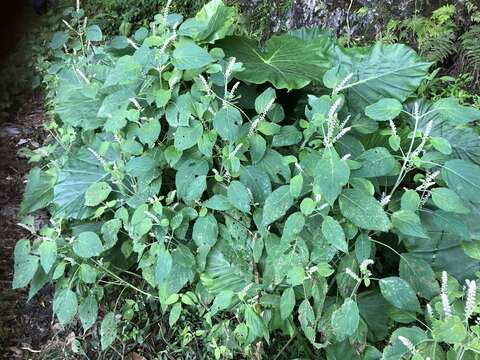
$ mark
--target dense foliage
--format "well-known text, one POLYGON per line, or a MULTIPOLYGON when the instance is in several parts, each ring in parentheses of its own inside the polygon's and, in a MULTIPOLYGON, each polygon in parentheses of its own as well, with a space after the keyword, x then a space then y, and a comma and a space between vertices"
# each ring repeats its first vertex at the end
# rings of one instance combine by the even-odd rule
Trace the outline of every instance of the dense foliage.
POLYGON ((430 359, 475 358, 480 351, 480 328, 473 320, 479 310, 476 300, 476 273, 479 269, 480 142, 473 122, 480 119, 480 111, 461 105, 455 97, 430 101, 415 95, 432 66, 406 45, 378 43, 368 48, 343 48, 329 34, 317 29, 302 29, 274 36, 262 46, 249 39, 233 36, 236 13, 219 0, 212 0, 192 19, 165 12, 127 38, 123 35, 106 40, 98 26, 88 24, 81 9, 72 12, 65 31, 56 33, 50 44, 54 57, 45 79, 54 120, 49 126, 51 140, 29 155, 39 165, 30 172, 21 212, 27 214, 48 207, 52 222, 38 230, 31 216, 24 219, 33 236, 19 241, 15 250, 15 289, 29 285, 32 297, 49 281, 55 284, 53 310, 60 323, 66 324, 79 316, 87 343, 73 342, 80 353, 100 336, 100 349, 108 351, 122 341, 124 352, 133 347, 176 353, 176 358, 187 358, 187 353, 202 358, 227 358, 430 359))

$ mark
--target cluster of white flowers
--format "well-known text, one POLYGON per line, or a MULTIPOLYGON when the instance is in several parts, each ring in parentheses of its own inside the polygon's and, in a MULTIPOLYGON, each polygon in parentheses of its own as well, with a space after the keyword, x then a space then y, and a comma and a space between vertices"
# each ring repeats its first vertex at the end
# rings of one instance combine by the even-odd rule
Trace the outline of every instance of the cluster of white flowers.
POLYGON ((353 73, 349 73, 333 90, 332 94, 334 95, 339 93, 341 91, 346 88, 347 85, 353 77, 354 74, 353 73))
POLYGON ((227 91, 227 99, 230 100, 234 99, 235 95, 235 93, 237 89, 240 84, 240 81, 237 81, 232 87, 230 91, 227 91))
POLYGON ((231 152, 229 156, 230 158, 235 157, 238 152, 241 148, 243 144, 239 144, 239 146, 238 144, 232 152, 231 152))
POLYGON ((351 127, 345 127, 346 123, 350 120, 350 115, 341 123, 339 123, 338 118, 338 110, 343 102, 342 98, 338 98, 334 103, 329 110, 327 114, 327 133, 324 138, 323 141, 324 146, 327 148, 331 147, 331 146, 348 132, 351 130, 351 127), (338 132, 335 136, 335 132, 338 128, 338 132))
POLYGON ((417 353, 417 351, 415 347, 411 341, 407 338, 403 336, 398 336, 398 340, 414 355, 418 354, 417 353))
POLYGON ((411 160, 414 157, 419 156, 423 151, 425 145, 431 133, 432 128, 433 124, 433 120, 430 120, 427 124, 422 135, 422 138, 420 143, 417 147, 412 153, 410 157, 411 160))
POLYGON ((446 271, 442 271, 441 292, 440 294, 442 305, 443 310, 446 317, 452 316, 452 310, 449 302, 448 295, 448 275, 446 271))
MULTIPOLYGON (((197 75, 202 83, 204 91, 208 94, 206 95, 211 95, 213 93, 207 81, 203 75, 201 74, 197 75)), ((211 112, 213 113, 212 110, 211 112)))
POLYGON ((467 280, 467 297, 465 307, 465 320, 466 318, 467 322, 473 313, 474 308, 476 299, 476 292, 477 290, 476 285, 476 281, 474 280, 470 280, 472 281, 467 280))
POLYGON ((420 205, 422 206, 426 204, 431 195, 431 192, 427 190, 432 186, 435 185, 435 178, 441 173, 438 171, 434 171, 433 173, 427 172, 425 179, 422 182, 415 190, 417 191, 421 191, 422 195, 420 201, 420 205))
POLYGON ((395 124, 391 118, 389 121, 389 124, 392 131, 393 136, 394 135, 397 135, 397 129, 395 124))
POLYGON ((268 112, 269 112, 273 105, 275 101, 275 100, 273 97, 267 104, 260 115, 255 119, 251 125, 248 135, 249 137, 253 135, 260 122, 262 122, 265 118, 268 112))
POLYGON ((167 21, 169 13, 172 0, 167 0, 167 4, 166 2, 163 14, 163 18, 164 26, 168 25, 167 24, 167 21))
POLYGON ((91 152, 100 163, 105 167, 107 166, 107 163, 104 158, 93 149, 89 147, 88 148, 89 152, 91 152))
POLYGON ((365 261, 364 259, 360 265, 360 271, 364 272, 367 271, 368 266, 372 265, 374 264, 374 260, 370 259, 366 259, 365 261))
POLYGON ((146 210, 144 212, 145 215, 153 220, 156 225, 160 224, 160 221, 157 216, 150 212, 146 210))
POLYGON ((387 195, 384 191, 381 196, 380 202, 380 206, 385 207, 391 200, 391 195, 387 195))
POLYGON ((362 281, 361 280, 359 276, 349 268, 346 268, 345 271, 346 274, 358 282, 362 281))
POLYGON ((175 40, 177 36, 176 27, 178 26, 178 22, 176 23, 175 23, 173 27, 171 36, 166 40, 159 51, 158 56, 161 57, 165 52, 169 45, 175 40))

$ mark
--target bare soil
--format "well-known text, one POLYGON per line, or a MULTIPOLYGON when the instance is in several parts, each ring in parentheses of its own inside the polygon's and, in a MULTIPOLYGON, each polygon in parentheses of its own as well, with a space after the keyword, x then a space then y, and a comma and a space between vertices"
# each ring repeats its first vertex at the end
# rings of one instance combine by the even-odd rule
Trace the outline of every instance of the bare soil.
POLYGON ((0 123, 0 269, 0 358, 11 359, 25 359, 34 357, 39 348, 46 343, 52 332, 51 290, 47 288, 31 301, 27 303, 27 290, 12 290, 13 262, 13 253, 16 242, 20 238, 28 236, 28 232, 17 225, 21 220, 18 216, 25 180, 30 167, 27 161, 18 155, 18 150, 25 146, 36 147, 43 142, 44 133, 43 126, 47 119, 47 115, 43 106, 43 97, 39 92, 32 95, 18 111, 10 116, 8 121, 0 123))

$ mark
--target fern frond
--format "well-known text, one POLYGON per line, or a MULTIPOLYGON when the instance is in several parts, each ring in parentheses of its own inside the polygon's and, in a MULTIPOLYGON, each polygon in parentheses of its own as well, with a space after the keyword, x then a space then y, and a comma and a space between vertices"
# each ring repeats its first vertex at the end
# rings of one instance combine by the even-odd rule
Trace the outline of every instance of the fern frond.
POLYGON ((422 55, 431 61, 438 62, 444 62, 449 56, 453 55, 456 51, 456 45, 455 40, 453 34, 445 34, 445 36, 434 37, 425 39, 420 49, 422 55))
POLYGON ((466 66, 476 72, 480 70, 480 25, 476 25, 471 27, 469 31, 465 32, 460 38, 461 46, 461 51, 467 63, 466 66))

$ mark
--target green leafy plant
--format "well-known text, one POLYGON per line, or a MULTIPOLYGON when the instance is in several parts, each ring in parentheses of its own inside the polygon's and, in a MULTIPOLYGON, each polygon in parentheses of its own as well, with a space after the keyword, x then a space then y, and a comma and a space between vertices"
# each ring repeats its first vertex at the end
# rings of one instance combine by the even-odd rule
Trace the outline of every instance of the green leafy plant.
MULTIPOLYGON (((24 223, 33 236, 19 241, 15 250, 15 289, 29 285, 31 297, 49 281, 55 284, 53 311, 62 325, 79 318, 87 339, 91 332, 99 334, 101 350, 109 352, 121 340, 125 349, 144 345, 154 332, 167 350, 177 343, 185 356, 197 336, 205 358, 261 358, 396 359, 418 355, 412 349, 429 336, 421 306, 446 293, 436 283, 435 272, 447 271, 460 282, 473 278, 480 265, 477 220, 480 189, 478 134, 470 124, 480 118, 480 111, 460 104, 456 98, 420 99, 414 95, 432 66, 405 45, 376 44, 368 48, 344 48, 320 30, 300 30, 274 37, 262 47, 245 38, 232 37, 235 12, 218 0, 207 3, 195 18, 184 21, 179 14, 158 14, 149 28, 138 28, 132 37, 119 36, 105 40, 100 28, 85 21, 80 8, 73 12, 66 31, 55 34, 51 43, 54 59, 45 78, 54 117, 49 147, 31 157, 42 164, 30 173, 21 212, 25 214, 48 207, 52 223, 38 230, 29 216, 24 223)), ((434 342, 426 343, 421 353, 446 355, 450 339, 431 332, 434 342)), ((457 339, 459 356, 476 356, 477 348, 457 339)), ((473 307, 468 319, 479 311, 473 307)))
POLYGON ((480 49, 478 45, 480 10, 476 3, 468 0, 458 4, 446 4, 434 10, 431 16, 416 16, 402 20, 390 20, 382 36, 383 41, 389 42, 406 41, 418 49, 421 55, 443 67, 443 72, 454 75, 461 74, 464 80, 468 77, 468 81, 463 84, 462 89, 474 89, 478 87, 480 57, 480 49))

